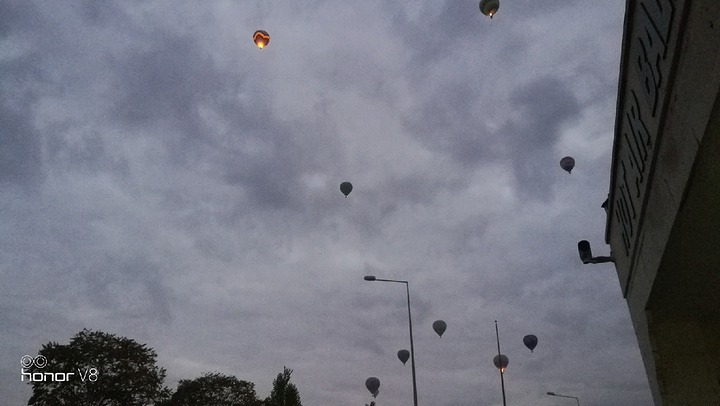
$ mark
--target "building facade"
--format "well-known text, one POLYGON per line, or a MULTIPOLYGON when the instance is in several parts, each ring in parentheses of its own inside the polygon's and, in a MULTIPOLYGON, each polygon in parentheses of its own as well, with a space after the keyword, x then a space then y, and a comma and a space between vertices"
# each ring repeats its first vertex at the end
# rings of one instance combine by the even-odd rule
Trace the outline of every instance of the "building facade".
POLYGON ((622 292, 628 305, 655 403, 659 406, 720 405, 720 0, 628 0, 626 6, 609 197, 607 207, 606 241, 611 247, 622 292))

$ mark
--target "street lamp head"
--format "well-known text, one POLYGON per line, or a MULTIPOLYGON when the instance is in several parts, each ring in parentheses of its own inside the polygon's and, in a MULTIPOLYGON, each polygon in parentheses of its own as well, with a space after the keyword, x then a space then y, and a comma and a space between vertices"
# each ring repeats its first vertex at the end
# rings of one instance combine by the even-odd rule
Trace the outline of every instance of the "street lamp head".
POLYGON ((371 275, 368 275, 364 277, 364 280, 369 281, 375 281, 376 279, 376 277, 371 275))
POLYGON ((553 392, 547 392, 547 395, 555 396, 555 393, 553 392))

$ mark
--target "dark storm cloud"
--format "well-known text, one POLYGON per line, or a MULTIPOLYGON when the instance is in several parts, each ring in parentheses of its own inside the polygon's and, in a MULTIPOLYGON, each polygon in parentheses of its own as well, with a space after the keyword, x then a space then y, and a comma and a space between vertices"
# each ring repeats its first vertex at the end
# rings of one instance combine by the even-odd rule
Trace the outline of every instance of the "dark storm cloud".
POLYGON ((467 186, 469 179, 460 177, 450 179, 446 177, 439 179, 441 174, 425 173, 413 173, 400 177, 389 179, 377 189, 377 199, 392 196, 394 203, 390 203, 380 211, 386 215, 393 210, 397 209, 399 202, 414 204, 429 204, 436 198, 438 193, 444 190, 448 190, 457 192, 467 186))
POLYGON ((17 31, 23 31, 31 29, 35 26, 39 15, 33 4, 20 0, 11 0, 0 3, 0 36, 6 36, 17 31))
POLYGON ((452 82, 430 94, 417 115, 406 118, 406 124, 415 136, 431 148, 448 153, 459 162, 463 163, 469 167, 488 162, 510 162, 520 184, 523 196, 546 200, 550 198, 550 190, 546 185, 550 184, 559 159, 554 153, 554 149, 564 128, 575 123, 582 111, 582 107, 567 82, 555 77, 540 77, 517 89, 509 95, 508 101, 511 111, 510 116, 515 118, 496 131, 491 131, 481 119, 484 113, 478 111, 478 97, 470 87, 460 82, 452 82))
MULTIPOLYGON (((106 1, 101 3, 91 0, 82 0, 77 2, 78 14, 87 22, 94 24, 100 24, 102 23, 113 24, 117 21, 123 21, 117 18, 124 13, 120 10, 115 1, 106 1)), ((124 1, 123 3, 130 3, 130 1, 124 1)))
MULTIPOLYGON (((0 179, 7 181, 12 177, 16 183, 35 184, 43 179, 46 171, 66 170, 78 164, 85 170, 93 171, 123 164, 116 159, 107 160, 104 141, 98 132, 85 130, 81 140, 74 139, 73 133, 79 123, 77 118, 58 115, 56 123, 45 128, 37 128, 38 116, 43 113, 56 114, 52 106, 56 98, 79 93, 86 89, 89 79, 95 75, 84 76, 85 58, 93 57, 77 38, 79 34, 70 24, 75 14, 66 10, 56 14, 44 7, 52 8, 51 3, 38 8, 27 2, 3 2, 2 18, 12 17, 7 24, 3 23, 4 35, 9 38, 15 38, 17 45, 1 63, 4 79, 0 104, 0 135, 2 143, 0 179), (74 65, 80 69, 63 69, 74 65), (63 19, 63 12, 67 12, 68 19, 63 19)), ((72 111, 73 116, 91 112, 72 111)))
POLYGON ((203 54, 192 39, 164 34, 145 51, 131 56, 118 75, 117 86, 121 94, 113 110, 131 132, 140 132, 145 128, 169 124, 169 130, 160 136, 169 153, 169 160, 181 165, 192 164, 208 158, 213 160, 214 170, 230 185, 244 188, 247 197, 254 206, 270 208, 288 208, 300 194, 302 185, 297 180, 307 165, 313 166, 312 144, 304 141, 312 130, 304 123, 288 123, 274 118, 262 84, 262 73, 250 69, 238 80, 217 69, 207 55, 203 54), (216 120, 227 124, 228 130, 220 132, 210 126, 208 119, 201 116, 201 109, 212 111, 216 120), (240 92, 251 99, 247 104, 235 99, 240 92))
POLYGON ((287 166, 279 167, 276 161, 277 155, 268 153, 264 156, 258 156, 254 154, 250 156, 242 154, 232 158, 228 164, 228 170, 225 180, 231 185, 244 187, 247 192, 247 197, 254 206, 274 209, 285 208, 291 208, 291 204, 299 193, 300 185, 296 180, 297 173, 287 166))
POLYGON ((474 36, 474 32, 481 15, 477 6, 470 2, 444 1, 439 12, 434 12, 436 4, 423 4, 421 14, 427 18, 411 20, 407 14, 407 10, 402 9, 395 14, 393 21, 393 27, 412 53, 411 64, 423 71, 435 63, 449 56, 454 52, 456 42, 460 39, 474 36))
POLYGON ((147 319, 160 323, 170 323, 171 317, 166 289, 163 283, 159 267, 142 257, 129 258, 109 257, 103 257, 99 263, 86 265, 81 279, 86 283, 87 289, 85 296, 90 299, 95 306, 103 311, 126 317, 147 319))
MULTIPOLYGON (((38 49, 14 48, 7 46, 8 53, 0 63, 0 70, 4 80, 0 88, 0 182, 26 186, 32 185, 42 180, 44 167, 42 159, 42 136, 32 123, 32 108, 38 97, 39 87, 34 83, 44 81, 38 49)), ((32 5, 21 1, 12 1, 0 3, 0 37, 9 44, 11 39, 36 38, 34 31, 41 26, 41 21, 32 5)))
POLYGON ((197 159, 197 155, 203 155, 212 142, 212 136, 199 115, 199 109, 214 96, 222 96, 221 74, 216 71, 208 55, 202 53, 192 39, 187 37, 176 37, 168 32, 154 37, 148 48, 139 53, 129 56, 127 61, 118 61, 120 68, 115 86, 119 93, 113 112, 129 129, 134 130, 146 126, 169 124, 172 134, 163 138, 171 154, 171 159, 183 161, 197 159))
POLYGON ((35 184, 42 180, 43 174, 43 164, 41 146, 41 137, 38 131, 34 128, 26 115, 22 112, 14 111, 11 106, 8 106, 4 98, 0 98, 0 184, 9 183, 24 187, 35 184))
MULTIPOLYGON (((580 0, 548 0, 541 3, 531 0, 518 0, 513 2, 512 10, 517 12, 524 16, 537 15, 539 14, 552 13, 556 12, 564 7, 570 7, 582 1, 580 0)), ((508 7, 502 7, 502 9, 508 9, 508 7)))
POLYGON ((430 148, 434 150, 446 152, 459 162, 470 167, 482 161, 486 162, 490 159, 496 159, 498 148, 489 136, 487 128, 481 121, 481 115, 478 111, 478 96, 473 88, 460 81, 452 81, 448 84, 440 87, 426 97, 418 111, 412 116, 406 118, 406 124, 413 135, 430 148))
POLYGON ((559 158, 552 151, 561 134, 561 130, 579 118, 581 107, 568 84, 559 78, 551 77, 541 77, 516 90, 510 97, 511 108, 518 119, 509 123, 502 131, 502 137, 507 139, 505 145, 509 148, 505 153, 507 157, 512 157, 513 168, 520 183, 519 189, 524 196, 538 199, 547 200, 551 197, 551 191, 547 186, 551 181, 555 167, 559 158))
MULTIPOLYGON (((228 116, 233 128, 232 136, 244 139, 243 143, 234 148, 221 152, 222 160, 222 177, 226 184, 243 189, 245 197, 253 207, 275 209, 282 208, 301 210, 305 205, 303 198, 305 194, 304 185, 298 180, 305 172, 317 169, 315 142, 307 137, 315 130, 307 124, 286 122, 272 118, 272 112, 268 109, 260 109, 264 114, 255 115, 249 112, 247 106, 236 105, 236 116, 228 116)), ((244 206, 247 202, 237 202, 244 206)))
POLYGON ((110 147, 107 140, 99 131, 93 130, 82 131, 79 135, 76 128, 70 123, 66 123, 45 131, 46 159, 47 164, 56 172, 81 172, 88 175, 107 174, 118 180, 126 179, 130 173, 129 165, 127 158, 110 147))
POLYGON ((6 245, 14 247, 12 254, 6 254, 3 258, 7 271, 23 278, 13 279, 19 291, 29 284, 36 295, 42 298, 41 303, 54 303, 53 308, 66 306, 79 307, 88 299, 100 310, 106 312, 122 311, 133 317, 147 317, 164 322, 170 320, 166 296, 158 267, 145 257, 151 253, 141 251, 135 256, 118 257, 107 251, 99 241, 106 241, 114 236, 103 236, 94 225, 107 220, 101 214, 74 210, 65 206, 63 201, 24 205, 15 200, 12 205, 6 205, 5 210, 11 220, 10 230, 24 230, 21 235, 7 235, 6 245))

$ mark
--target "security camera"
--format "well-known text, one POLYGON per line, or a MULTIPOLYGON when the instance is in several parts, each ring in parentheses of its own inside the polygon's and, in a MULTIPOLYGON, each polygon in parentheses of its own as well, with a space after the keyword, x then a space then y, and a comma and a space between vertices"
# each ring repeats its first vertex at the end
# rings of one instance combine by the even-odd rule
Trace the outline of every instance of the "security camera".
POLYGON ((578 250, 581 261, 585 264, 592 264, 610 262, 614 262, 614 258, 612 256, 603 256, 593 257, 591 249, 590 244, 587 240, 583 240, 578 243, 578 250))
POLYGON ((578 250, 581 261, 585 264, 591 263, 592 261, 592 254, 590 244, 587 240, 583 240, 578 243, 578 250))

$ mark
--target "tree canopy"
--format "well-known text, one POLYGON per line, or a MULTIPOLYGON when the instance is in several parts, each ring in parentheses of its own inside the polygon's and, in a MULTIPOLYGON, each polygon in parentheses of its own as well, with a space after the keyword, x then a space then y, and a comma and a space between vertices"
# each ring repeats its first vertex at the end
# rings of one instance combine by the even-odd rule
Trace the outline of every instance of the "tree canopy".
POLYGON ((265 406, 302 406, 300 400, 299 392, 294 384, 290 382, 290 376, 294 370, 284 367, 284 371, 276 376, 276 378, 273 382, 273 388, 270 396, 264 402, 265 406))
POLYGON ((158 405, 159 406, 190 406, 201 405, 224 406, 259 406, 260 402, 256 395, 254 387, 254 383, 239 380, 235 377, 216 373, 206 373, 202 376, 191 380, 180 380, 176 391, 172 395, 169 400, 158 405))
POLYGON ((169 396, 169 390, 163 386, 166 370, 156 365, 156 354, 154 350, 129 338, 116 336, 112 334, 85 329, 73 337, 68 344, 60 344, 53 342, 43 345, 37 357, 30 357, 23 379, 27 379, 32 386, 33 394, 28 402, 28 406, 144 406, 155 403, 169 396))
POLYGON ((254 383, 239 380, 235 377, 218 373, 205 373, 196 379, 182 379, 174 392, 163 385, 167 370, 156 365, 157 356, 154 350, 131 339, 102 332, 85 329, 72 337, 69 344, 48 343, 43 345, 37 356, 26 355, 21 358, 23 380, 32 386, 32 394, 27 406, 196 406, 302 406, 297 388, 289 379, 293 371, 286 367, 274 380, 270 396, 261 401, 257 396, 254 383))

